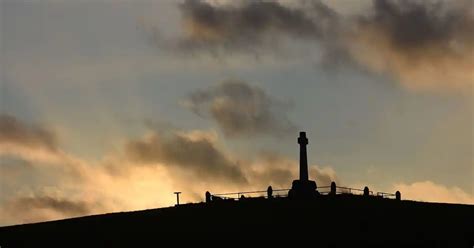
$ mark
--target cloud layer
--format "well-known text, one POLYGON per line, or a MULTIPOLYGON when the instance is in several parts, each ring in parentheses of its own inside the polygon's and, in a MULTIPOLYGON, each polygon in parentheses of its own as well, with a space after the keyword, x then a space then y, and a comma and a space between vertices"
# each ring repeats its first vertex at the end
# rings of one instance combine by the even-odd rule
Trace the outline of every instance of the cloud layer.
POLYGON ((21 197, 15 198, 3 204, 0 208, 0 212, 4 217, 0 219, 2 223, 6 222, 17 223, 28 223, 48 220, 61 219, 69 217, 74 217, 86 215, 95 212, 95 206, 90 206, 89 203, 81 201, 74 201, 64 198, 58 198, 50 196, 31 196, 27 197, 21 197))
POLYGON ((182 17, 184 35, 166 41, 163 37, 157 39, 160 46, 176 51, 195 54, 202 52, 226 56, 233 53, 268 54, 278 54, 296 41, 306 41, 305 50, 322 49, 323 59, 341 61, 353 65, 357 64, 372 72, 386 74, 401 82, 407 89, 418 90, 467 90, 474 84, 474 75, 472 71, 474 64, 474 35, 472 31, 474 24, 474 15, 472 9, 472 2, 468 0, 452 1, 416 1, 394 0, 374 0, 371 9, 366 13, 349 16, 339 14, 319 0, 293 2, 284 4, 277 1, 272 2, 262 1, 242 1, 238 4, 212 4, 204 1, 188 0, 179 5, 182 17), (166 46, 165 42, 173 45, 166 46))
POLYGON ((164 135, 155 132, 145 139, 130 141, 126 147, 126 152, 132 160, 146 164, 163 164, 172 168, 177 168, 183 171, 194 172, 195 176, 198 176, 197 180, 215 179, 216 181, 223 180, 239 184, 248 183, 237 163, 232 161, 221 151, 216 146, 212 141, 206 138, 193 139, 183 135, 173 134, 164 135))
POLYGON ((419 201, 436 202, 459 203, 470 204, 474 204, 474 195, 468 193, 457 187, 448 187, 443 185, 437 184, 431 181, 422 181, 420 182, 415 182, 410 184, 402 183, 395 184, 394 188, 400 191, 404 199, 419 200, 419 201))
POLYGON ((185 105, 201 117, 210 118, 215 121, 227 137, 248 137, 262 135, 268 135, 279 136, 286 135, 295 131, 295 126, 286 115, 288 105, 277 99, 270 96, 260 88, 238 80, 227 80, 217 86, 202 90, 198 90, 191 93, 185 101, 185 105))
MULTIPOLYGON (((85 202, 78 201, 74 201, 67 199, 56 198, 51 196, 32 196, 28 197, 22 197, 16 198, 12 201, 7 204, 6 208, 6 212, 10 214, 24 214, 31 211, 48 211, 52 213, 57 213, 61 216, 80 216, 85 215, 91 212, 90 206, 85 202)), ((35 221, 37 220, 31 219, 28 221, 35 221)), ((40 220, 43 218, 37 218, 40 220)))
POLYGON ((52 151, 56 150, 58 145, 56 137, 52 131, 45 128, 41 126, 35 125, 26 125, 18 120, 14 117, 10 115, 4 114, 0 114, 0 144, 6 145, 7 144, 46 149, 52 151))

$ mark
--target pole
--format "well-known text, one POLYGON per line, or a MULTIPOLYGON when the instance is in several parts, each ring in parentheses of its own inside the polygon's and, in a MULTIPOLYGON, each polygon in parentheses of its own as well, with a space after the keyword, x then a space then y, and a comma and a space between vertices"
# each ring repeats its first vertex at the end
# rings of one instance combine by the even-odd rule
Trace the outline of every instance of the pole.
POLYGON ((181 194, 181 192, 174 192, 175 195, 176 193, 177 200, 177 204, 175 205, 179 206, 179 194, 181 194))

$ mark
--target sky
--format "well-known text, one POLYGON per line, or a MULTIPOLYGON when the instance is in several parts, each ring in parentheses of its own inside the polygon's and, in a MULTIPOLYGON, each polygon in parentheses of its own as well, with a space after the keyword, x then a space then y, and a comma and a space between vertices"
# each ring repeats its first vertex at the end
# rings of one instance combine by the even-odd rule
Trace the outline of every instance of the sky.
POLYGON ((296 141, 299 131, 306 131, 309 140, 308 153, 310 176, 320 186, 328 186, 332 180, 343 186, 362 188, 366 185, 375 192, 401 192, 402 198, 421 201, 474 204, 473 120, 474 48, 474 6, 470 0, 438 1, 369 0, 359 1, 333 0, 226 1, 222 0, 156 0, 80 0, 0 0, 0 225, 10 225, 117 211, 126 211, 175 205, 174 191, 182 191, 181 202, 198 202, 203 200, 205 191, 216 193, 266 189, 270 184, 275 189, 287 189, 298 174, 298 146, 296 141))

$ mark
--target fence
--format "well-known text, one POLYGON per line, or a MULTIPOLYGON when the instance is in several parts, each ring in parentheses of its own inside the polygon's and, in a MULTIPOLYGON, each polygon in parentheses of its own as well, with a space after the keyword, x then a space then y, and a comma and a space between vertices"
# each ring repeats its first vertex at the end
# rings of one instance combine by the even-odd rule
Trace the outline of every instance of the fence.
MULTIPOLYGON (((238 200, 242 197, 246 198, 249 197, 259 197, 268 198, 266 189, 263 191, 254 191, 240 192, 228 193, 212 194, 213 197, 216 196, 223 199, 231 199, 238 200)), ((363 189, 336 186, 336 194, 344 194, 359 195, 363 195, 364 191, 363 189)), ((288 196, 288 191, 291 189, 277 189, 272 191, 273 193, 272 197, 284 197, 288 196)), ((323 195, 328 195, 331 191, 331 186, 323 186, 317 188, 319 193, 323 195)), ((395 198, 396 196, 395 194, 382 192, 376 192, 376 196, 384 198, 395 198)), ((374 195, 373 191, 369 191, 369 195, 374 195)))
POLYGON ((394 199, 396 198, 396 194, 392 193, 381 192, 377 192, 376 196, 384 198, 389 198, 394 199))
MULTIPOLYGON (((212 194, 212 196, 217 196, 223 199, 234 199, 239 200, 242 196, 247 197, 261 197, 268 198, 266 189, 265 191, 254 191, 240 192, 230 193, 212 194)), ((286 197, 288 194, 289 189, 275 189, 277 190, 273 190, 273 197, 286 197), (286 193, 281 193, 281 192, 285 192, 286 193)))

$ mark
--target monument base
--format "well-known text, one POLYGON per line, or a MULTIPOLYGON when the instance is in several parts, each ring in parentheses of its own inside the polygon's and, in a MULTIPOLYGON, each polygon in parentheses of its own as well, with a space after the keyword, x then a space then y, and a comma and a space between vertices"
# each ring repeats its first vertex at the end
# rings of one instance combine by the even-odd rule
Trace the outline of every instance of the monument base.
POLYGON ((307 180, 303 181, 301 180, 294 180, 292 184, 292 187, 289 192, 288 197, 292 199, 308 199, 316 197, 320 194, 319 193, 316 189, 317 189, 316 183, 315 181, 307 180))

